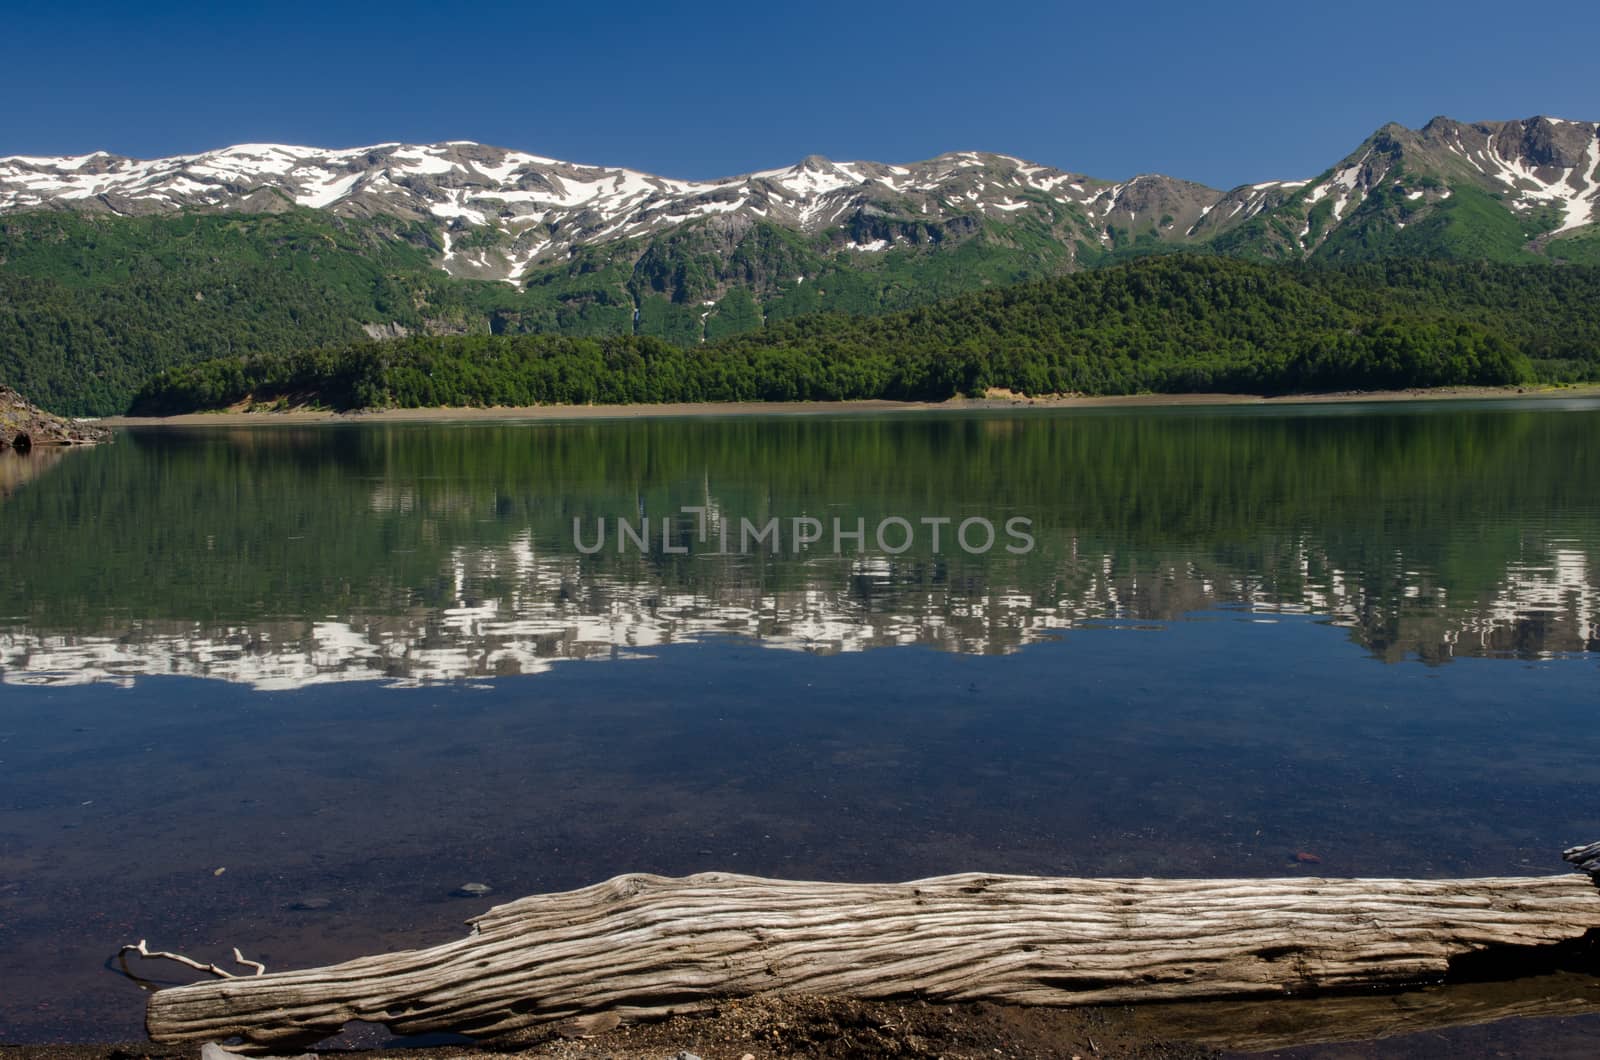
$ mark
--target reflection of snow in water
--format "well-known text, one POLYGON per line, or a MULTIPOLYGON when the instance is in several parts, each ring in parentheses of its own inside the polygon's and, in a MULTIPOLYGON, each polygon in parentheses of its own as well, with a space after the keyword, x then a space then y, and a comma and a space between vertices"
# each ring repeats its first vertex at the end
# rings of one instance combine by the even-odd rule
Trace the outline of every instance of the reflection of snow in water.
POLYGON ((1570 624, 1576 627, 1577 640, 1591 645, 1600 639, 1600 592, 1596 588, 1586 555, 1566 541, 1552 547, 1549 563, 1543 565, 1513 564, 1508 568, 1495 596, 1486 602, 1468 607, 1458 636, 1450 642, 1455 651, 1488 647, 1497 633, 1534 623, 1559 628, 1570 624))
MULTIPOLYGON (((345 681, 380 681, 395 686, 540 672, 563 660, 637 658, 654 646, 722 634, 749 636, 768 648, 829 653, 917 643, 964 654, 1006 652, 1093 619, 1164 619, 1220 604, 1242 604, 1255 614, 1318 614, 1343 627, 1392 616, 1364 592, 1359 574, 1330 568, 1302 549, 1297 558, 1301 582, 1291 596, 1255 575, 1229 575, 1183 566, 1120 574, 1113 556, 1076 556, 1040 582, 1066 595, 1009 587, 924 584, 912 563, 902 568, 887 557, 811 569, 804 588, 771 590, 733 580, 705 592, 674 591, 657 582, 593 573, 572 555, 539 556, 526 532, 499 549, 456 549, 446 567, 455 600, 448 606, 393 615, 334 616, 211 628, 141 621, 124 630, 68 633, 0 627, 0 681, 10 684, 132 683, 138 676, 175 675, 221 679, 266 691, 345 681), (870 598, 856 594, 849 584, 866 578, 874 587, 870 598), (474 586, 495 582, 497 596, 477 599, 474 586)), ((1545 564, 1515 564, 1506 571, 1493 598, 1477 602, 1447 601, 1445 590, 1395 556, 1403 616, 1423 623, 1413 646, 1443 655, 1494 652, 1498 642, 1515 641, 1521 654, 1546 655, 1588 650, 1600 635, 1600 598, 1587 557, 1568 542, 1557 542, 1545 564)))

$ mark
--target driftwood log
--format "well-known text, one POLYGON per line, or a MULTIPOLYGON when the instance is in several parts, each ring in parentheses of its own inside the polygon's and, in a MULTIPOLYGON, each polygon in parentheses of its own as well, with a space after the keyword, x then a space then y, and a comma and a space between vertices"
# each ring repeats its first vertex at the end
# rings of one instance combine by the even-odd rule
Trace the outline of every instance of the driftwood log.
POLYGON ((336 1033, 349 1021, 381 1022, 400 1035, 448 1030, 488 1038, 528 1026, 608 1013, 630 1020, 704 1008, 731 997, 785 994, 1063 1005, 1285 995, 1438 981, 1448 973, 1452 959, 1495 947, 1541 947, 1579 939, 1600 926, 1600 890, 1588 875, 1443 880, 1327 879, 1188 880, 1047 878, 965 874, 899 884, 809 883, 706 872, 681 879, 631 874, 576 891, 530 897, 493 908, 473 921, 469 937, 436 947, 363 958, 333 966, 197 983, 156 991, 148 1001, 147 1029, 156 1042, 219 1040, 237 1036, 255 1048, 305 1044, 336 1033))

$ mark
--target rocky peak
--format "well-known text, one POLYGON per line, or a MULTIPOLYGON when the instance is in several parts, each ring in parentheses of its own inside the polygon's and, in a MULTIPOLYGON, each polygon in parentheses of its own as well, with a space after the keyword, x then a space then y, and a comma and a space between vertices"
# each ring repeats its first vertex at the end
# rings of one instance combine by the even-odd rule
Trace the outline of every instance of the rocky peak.
POLYGON ((1520 122, 1505 123, 1496 137, 1503 146, 1502 153, 1510 157, 1520 155, 1539 167, 1572 168, 1581 165, 1595 140, 1595 128, 1587 124, 1537 117, 1520 122))

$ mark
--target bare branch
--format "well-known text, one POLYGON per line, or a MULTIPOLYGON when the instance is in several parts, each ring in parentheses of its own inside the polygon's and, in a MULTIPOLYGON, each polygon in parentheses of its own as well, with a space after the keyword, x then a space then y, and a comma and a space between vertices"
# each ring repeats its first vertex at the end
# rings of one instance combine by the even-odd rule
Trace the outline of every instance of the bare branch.
MULTIPOLYGON (((198 971, 204 972, 223 979, 238 978, 235 974, 211 963, 201 963, 181 954, 168 951, 152 951, 148 949, 147 940, 142 939, 136 944, 126 944, 119 950, 118 957, 122 960, 126 971, 126 955, 131 952, 143 958, 169 960, 198 971)), ((264 974, 266 969, 263 963, 245 958, 236 946, 232 951, 235 960, 239 965, 255 969, 253 975, 258 976, 264 974)))
POLYGON ((264 974, 266 970, 265 964, 245 958, 238 947, 234 947, 232 951, 236 962, 242 966, 253 967, 255 970, 253 974, 257 976, 264 974))
POLYGON ((220 978, 236 978, 233 974, 222 969, 214 964, 203 964, 178 953, 166 951, 150 951, 147 946, 147 940, 142 939, 136 944, 125 944, 119 952, 119 956, 125 956, 129 951, 147 959, 164 959, 173 961, 193 969, 211 974, 220 978))

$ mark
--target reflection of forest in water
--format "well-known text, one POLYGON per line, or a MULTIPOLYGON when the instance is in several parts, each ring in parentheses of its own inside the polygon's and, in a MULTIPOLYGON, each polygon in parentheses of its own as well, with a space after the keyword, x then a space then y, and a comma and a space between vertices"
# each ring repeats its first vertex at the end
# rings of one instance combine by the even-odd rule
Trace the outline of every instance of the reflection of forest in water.
POLYGON ((1005 652, 1089 620, 1160 621, 1219 606, 1323 615, 1384 659, 1599 652, 1600 408, 1539 407, 1116 412, 1104 414, 624 421, 502 426, 375 426, 136 434, 60 465, 0 507, 0 557, 15 574, 0 591, 0 664, 8 681, 95 680, 177 671, 277 687, 334 679, 429 680, 535 672, 557 661, 721 633, 753 636, 774 647, 830 652, 909 643, 962 652, 1005 652), (571 523, 671 512, 702 505, 718 519, 923 517, 1030 517, 1038 544, 1028 555, 932 553, 924 536, 905 554, 810 551, 736 555, 577 553, 571 523))

